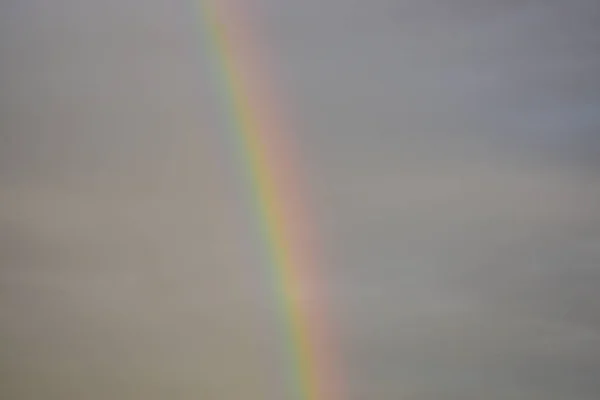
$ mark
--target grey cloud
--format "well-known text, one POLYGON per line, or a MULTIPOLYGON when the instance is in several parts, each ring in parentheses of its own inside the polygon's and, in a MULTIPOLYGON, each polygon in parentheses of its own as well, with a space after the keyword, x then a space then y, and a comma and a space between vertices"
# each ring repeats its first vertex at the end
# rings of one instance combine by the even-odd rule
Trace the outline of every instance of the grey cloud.
MULTIPOLYGON (((596 377, 600 376, 600 280, 599 81, 597 77, 600 6, 595 1, 420 1, 264 0, 253 2, 290 123, 298 136, 328 263, 323 266, 331 293, 331 308, 350 399, 597 399, 600 392, 596 377)), ((280 333, 269 278, 259 260, 246 197, 228 147, 226 126, 198 16, 191 2, 27 0, 0 4, 0 345, 0 394, 16 399, 44 398, 281 398, 280 333)))

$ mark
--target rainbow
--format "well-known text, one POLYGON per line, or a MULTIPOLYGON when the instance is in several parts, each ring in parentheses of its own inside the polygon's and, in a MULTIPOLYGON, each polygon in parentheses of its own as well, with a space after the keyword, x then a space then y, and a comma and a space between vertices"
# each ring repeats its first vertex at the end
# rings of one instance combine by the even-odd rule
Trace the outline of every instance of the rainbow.
POLYGON ((284 327, 286 332, 285 345, 289 360, 288 371, 290 396, 298 400, 341 400, 338 369, 333 366, 334 352, 324 313, 325 305, 323 279, 318 278, 318 255, 315 231, 307 205, 306 190, 302 188, 299 170, 293 149, 297 148, 283 123, 283 114, 278 107, 282 102, 275 100, 269 78, 273 76, 262 63, 266 58, 248 23, 249 13, 231 0, 200 0, 200 14, 216 66, 221 95, 225 97, 238 155, 243 167, 256 217, 269 265, 269 274, 273 276, 284 327))

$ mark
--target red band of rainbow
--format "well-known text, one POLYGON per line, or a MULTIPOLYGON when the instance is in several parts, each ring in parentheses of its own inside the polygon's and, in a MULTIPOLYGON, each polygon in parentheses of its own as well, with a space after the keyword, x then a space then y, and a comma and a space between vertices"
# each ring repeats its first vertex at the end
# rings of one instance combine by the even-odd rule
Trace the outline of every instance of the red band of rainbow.
POLYGON ((212 56, 218 63, 220 85, 228 103, 230 118, 234 121, 235 139, 248 178, 264 244, 268 252, 270 272, 276 278, 275 289, 280 300, 287 333, 288 351, 291 357, 290 374, 293 379, 292 395, 298 400, 341 400, 339 380, 333 365, 334 354, 324 314, 325 302, 323 296, 322 279, 317 279, 317 244, 306 202, 293 149, 291 138, 282 123, 282 115, 266 78, 271 76, 261 61, 266 60, 247 22, 248 13, 231 0, 201 0, 201 12, 212 50, 212 56))

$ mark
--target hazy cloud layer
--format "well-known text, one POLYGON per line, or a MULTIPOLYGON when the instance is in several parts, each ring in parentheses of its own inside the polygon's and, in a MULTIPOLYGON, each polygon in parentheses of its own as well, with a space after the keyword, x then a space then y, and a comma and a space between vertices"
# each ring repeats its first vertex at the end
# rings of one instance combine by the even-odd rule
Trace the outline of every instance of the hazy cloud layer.
MULTIPOLYGON (((268 48, 283 102, 301 144, 328 263, 324 266, 332 296, 332 312, 342 352, 350 399, 548 399, 591 400, 600 397, 600 81, 600 4, 590 0, 557 1, 325 0, 257 0, 252 3, 268 48)), ((192 2, 59 0, 20 0, 0 4, 0 397, 15 399, 281 398, 275 306, 264 267, 259 264, 246 210, 247 200, 236 174, 213 82, 196 6, 192 2)))

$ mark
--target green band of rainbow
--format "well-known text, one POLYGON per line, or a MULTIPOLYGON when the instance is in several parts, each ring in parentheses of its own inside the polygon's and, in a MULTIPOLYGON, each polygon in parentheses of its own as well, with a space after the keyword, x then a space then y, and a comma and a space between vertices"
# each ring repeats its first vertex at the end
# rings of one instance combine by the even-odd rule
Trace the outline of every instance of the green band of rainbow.
POLYGON ((226 98, 234 128, 239 155, 246 171, 253 202, 270 265, 270 272, 275 278, 275 289, 278 293, 282 315, 285 322, 287 350, 290 359, 291 392, 296 400, 340 400, 339 383, 333 368, 333 350, 329 341, 325 322, 322 280, 316 277, 317 272, 315 235, 309 228, 310 219, 301 194, 305 192, 301 187, 289 137, 284 135, 281 115, 268 84, 266 69, 260 62, 265 59, 245 19, 249 15, 230 0, 200 0, 201 12, 212 50, 212 56, 218 63, 220 89, 226 98))

